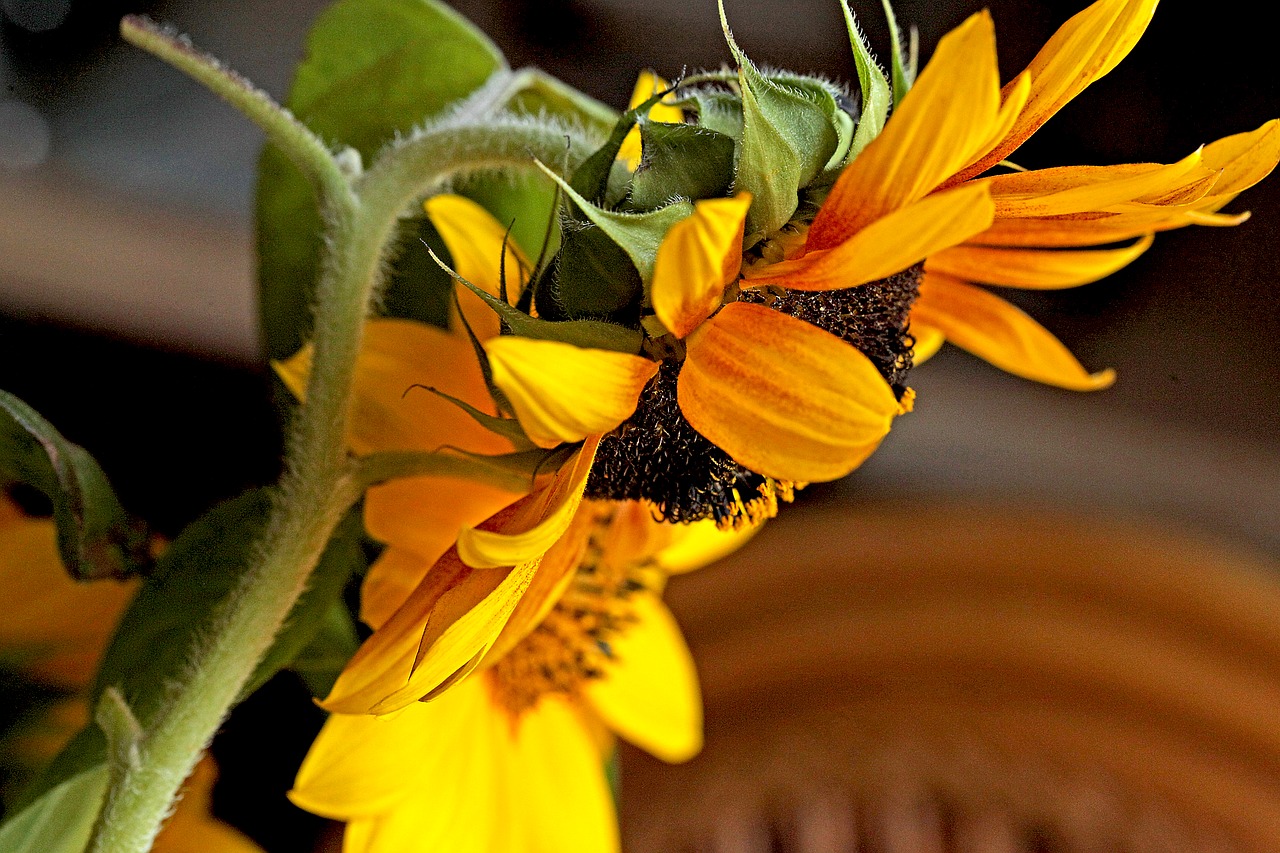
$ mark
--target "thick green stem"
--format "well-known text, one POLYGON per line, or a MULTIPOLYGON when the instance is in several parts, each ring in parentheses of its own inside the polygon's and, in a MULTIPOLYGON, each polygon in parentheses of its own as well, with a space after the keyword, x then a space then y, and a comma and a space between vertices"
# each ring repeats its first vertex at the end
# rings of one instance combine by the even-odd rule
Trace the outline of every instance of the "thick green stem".
POLYGON ((149 850, 175 795, 262 658, 304 588, 337 522, 360 495, 361 485, 345 449, 351 385, 364 324, 399 217, 417 200, 457 176, 483 170, 533 167, 533 158, 575 164, 589 154, 589 146, 566 129, 528 120, 480 119, 442 123, 395 147, 353 186, 328 150, 308 130, 266 96, 176 38, 139 19, 127 19, 121 27, 128 39, 195 77, 249 115, 311 177, 318 190, 326 230, 325 255, 317 295, 312 368, 306 394, 287 445, 285 473, 253 565, 220 608, 202 642, 192 650, 185 680, 175 686, 164 711, 138 737, 136 759, 114 768, 110 788, 88 849, 96 853, 144 853, 149 850))

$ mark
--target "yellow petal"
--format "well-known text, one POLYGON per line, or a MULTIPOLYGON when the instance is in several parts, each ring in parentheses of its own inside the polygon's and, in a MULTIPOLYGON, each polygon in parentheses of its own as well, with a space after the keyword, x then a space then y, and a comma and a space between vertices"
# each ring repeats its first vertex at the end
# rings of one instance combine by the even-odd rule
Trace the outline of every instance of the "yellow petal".
POLYGON ((1000 98, 993 25, 989 14, 984 11, 974 15, 940 41, 935 54, 879 136, 846 167, 813 222, 806 245, 809 250, 831 249, 874 221, 925 196, 973 158, 1000 122, 1000 98))
POLYGON ((913 314, 909 328, 909 332, 915 341, 912 351, 913 364, 918 365, 922 364, 935 355, 945 342, 945 335, 939 330, 921 321, 913 314))
MULTIPOLYGON (((389 713, 402 708, 465 676, 478 664, 499 635, 537 570, 537 559, 504 569, 475 569, 462 562, 455 547, 446 553, 430 570, 401 607, 363 643, 339 677, 322 707, 337 713, 389 713)), ((539 497, 534 494, 506 508, 484 523, 487 528, 501 531, 525 520, 522 512, 539 497)))
POLYGON ((1170 195, 1191 186, 1206 190, 1216 180, 1215 173, 1204 165, 1202 151, 1198 150, 1182 160, 1169 165, 1147 164, 1126 164, 1114 166, 1086 166, 1064 167, 1000 175, 981 180, 990 189, 997 217, 1040 217, 1103 211, 1118 204, 1140 200, 1150 196, 1170 195))
POLYGON ((1082 250, 994 248, 981 246, 958 246, 930 256, 925 270, 956 278, 996 285, 1035 289, 1052 289, 1072 287, 1099 280, 1129 264, 1149 248, 1155 238, 1150 233, 1130 246, 1118 249, 1082 250))
POLYGON ((1090 374, 1055 337, 1022 311, 990 293, 961 281, 937 274, 928 274, 922 284, 919 298, 912 309, 912 322, 938 329, 952 342, 1005 371, 1032 380, 1073 390, 1097 390, 1112 385, 1115 373, 1110 369, 1090 374))
MULTIPOLYGON (((486 454, 511 452, 510 442, 481 427, 456 405, 414 385, 432 386, 489 414, 496 413, 474 350, 468 340, 416 321, 386 318, 368 322, 355 373, 348 446, 359 454, 385 450, 436 450, 446 445, 486 454)), ((299 399, 303 397, 310 368, 311 350, 309 345, 287 360, 274 365, 282 380, 299 399)))
POLYGON ((604 774, 604 760, 591 727, 583 720, 579 709, 558 695, 545 695, 536 707, 520 717, 513 742, 507 749, 507 811, 499 819, 510 818, 509 846, 496 849, 542 853, 617 853, 620 848, 614 805, 604 774))
POLYGON ((723 530, 718 527, 713 519, 676 526, 665 525, 676 529, 673 541, 655 555, 656 563, 669 575, 681 574, 701 568, 716 562, 745 545, 758 531, 761 525, 744 525, 737 529, 723 530))
POLYGON ((592 707, 617 734, 661 759, 672 763, 687 761, 700 751, 703 741, 701 696, 694 662, 674 617, 655 595, 641 595, 632 600, 636 621, 610 641, 613 661, 603 678, 589 682, 585 694, 592 707))
MULTIPOLYGON (((1099 0, 1066 22, 1038 53, 1026 70, 1031 79, 1031 91, 1017 120, 1004 138, 958 176, 961 180, 980 174, 1004 159, 1046 121, 1085 88, 1111 71, 1128 53, 1144 32, 1155 10, 1158 0, 1099 0)), ((1011 83, 1005 89, 1006 100, 1010 96, 1011 83)))
POLYGON ((1209 209, 1216 210, 1240 192, 1252 186, 1273 171, 1280 160, 1280 120, 1271 120, 1255 131, 1230 136, 1210 144, 1204 150, 1205 166, 1222 172, 1213 189, 1213 195, 1206 200, 1210 202, 1209 209))
POLYGON ((123 583, 111 580, 78 583, 69 576, 58 556, 55 525, 51 520, 26 518, 0 493, 0 595, 5 603, 4 619, 0 619, 0 650, 22 662, 22 668, 30 675, 71 689, 85 685, 93 678, 99 658, 119 618, 137 590, 137 581, 123 583))
POLYGON ((826 290, 843 289, 887 277, 918 263, 933 253, 954 246, 987 229, 992 223, 993 207, 986 188, 979 185, 968 185, 929 196, 879 219, 833 249, 812 252, 796 259, 754 268, 746 277, 753 285, 774 284, 797 290, 826 290))
POLYGON ((493 382, 506 396, 530 439, 540 446, 548 448, 579 441, 589 435, 607 433, 634 412, 641 391, 657 370, 657 363, 637 355, 579 347, 563 342, 503 335, 485 343, 492 371, 493 382))
POLYGON ((217 770, 213 759, 206 755, 195 767, 178 800, 173 814, 156 838, 152 849, 155 853, 263 853, 262 849, 245 835, 212 815, 212 789, 217 777, 217 770))
POLYGON ((891 390, 869 359, 852 346, 805 322, 755 304, 737 302, 726 306, 689 338, 686 359, 678 381, 678 403, 689 424, 745 467, 775 479, 808 482, 829 480, 844 475, 864 461, 887 432, 899 406, 891 390))
MULTIPOLYGON (((500 284, 505 274, 508 298, 514 301, 523 289, 530 266, 518 247, 506 237, 507 228, 476 202, 458 195, 439 195, 425 200, 424 208, 450 253, 453 269, 463 278, 494 296, 500 296, 500 284)), ((498 317, 479 297, 464 288, 459 288, 458 297, 463 313, 472 329, 482 341, 499 335, 500 325, 498 317)))
MULTIPOLYGON (((629 109, 634 109, 660 91, 669 88, 670 84, 652 71, 644 70, 638 76, 629 105, 629 109)), ((616 159, 623 161, 629 170, 634 172, 639 164, 642 154, 642 141, 638 127, 633 127, 625 137, 616 159)), ((647 116, 654 121, 665 123, 683 123, 684 116, 681 108, 659 102, 649 109, 647 116)))
POLYGON ((657 253, 651 290, 651 299, 655 313, 666 328, 679 338, 684 338, 721 305, 725 287, 736 278, 741 267, 743 224, 752 199, 749 193, 738 193, 735 197, 696 201, 694 214, 670 228, 657 253))

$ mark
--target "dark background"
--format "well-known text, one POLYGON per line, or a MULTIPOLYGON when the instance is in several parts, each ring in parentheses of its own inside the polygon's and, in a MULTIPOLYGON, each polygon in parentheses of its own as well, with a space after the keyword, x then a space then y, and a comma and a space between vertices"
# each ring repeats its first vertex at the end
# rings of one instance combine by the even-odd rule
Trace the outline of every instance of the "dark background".
MULTIPOLYGON (((114 29, 121 13, 144 12, 170 22, 281 98, 306 31, 322 2, 117 2, 2 0, 0 32, 0 386, 26 399, 100 459, 127 504, 171 535, 213 501, 275 477, 280 449, 255 327, 251 248, 252 184, 260 137, 249 123, 168 68, 120 43, 114 29)), ((1089 368, 1116 367, 1121 378, 1113 389, 1087 396, 1032 386, 949 349, 912 376, 920 401, 869 464, 844 482, 809 490, 810 503, 916 497, 925 492, 1081 507, 1180 525, 1274 554, 1280 543, 1280 313, 1275 308, 1280 230, 1280 181, 1272 178, 1228 208, 1253 211, 1253 220, 1235 229, 1189 229, 1162 235, 1146 256, 1104 282, 1070 291, 1012 295, 1070 346, 1089 368)), ((1214 138, 1253 129, 1280 112, 1273 34, 1244 2, 1165 2, 1146 36, 1126 61, 1052 120, 1014 158, 1025 167, 1175 160, 1214 138)), ((670 75, 727 59, 712 0, 679 3, 614 0, 465 1, 454 4, 489 33, 514 65, 537 64, 616 107, 625 103, 638 67, 670 75)), ((245 749, 265 729, 291 742, 295 762, 310 733, 305 696, 292 683, 277 683, 234 717, 220 746, 232 814, 265 842, 281 844, 297 827, 274 812, 280 791, 292 770, 260 771, 245 749)), ((741 46, 758 62, 855 79, 836 0, 727 0, 727 12, 741 46)), ((992 0, 1004 79, 1016 73, 1083 0, 992 0)), ((980 7, 979 2, 904 2, 897 9, 901 22, 918 22, 925 58, 941 35, 980 7)), ((878 55, 887 56, 887 34, 878 3, 860 0, 854 6, 878 55)))

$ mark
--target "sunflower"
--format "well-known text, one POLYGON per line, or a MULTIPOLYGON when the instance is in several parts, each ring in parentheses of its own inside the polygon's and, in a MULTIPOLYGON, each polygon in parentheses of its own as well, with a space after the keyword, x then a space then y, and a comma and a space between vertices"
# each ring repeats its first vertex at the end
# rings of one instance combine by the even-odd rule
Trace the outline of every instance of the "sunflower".
MULTIPOLYGON (((0 593, 6 603, 6 616, 0 631, 0 657, 25 675, 61 693, 61 698, 37 719, 28 721, 28 730, 14 738, 8 755, 27 767, 42 765, 53 757, 89 719, 87 688, 117 622, 138 588, 137 581, 99 580, 87 583, 74 582, 59 560, 53 520, 26 516, 6 495, 0 492, 0 593)), ((206 754, 195 767, 174 812, 154 843, 155 853, 190 853, 213 850, 229 853, 261 853, 261 848, 234 828, 214 818, 211 809, 211 793, 218 774, 214 760, 206 754)))
POLYGON ((638 503, 591 502, 585 511, 593 530, 585 553, 563 594, 538 625, 491 666, 428 703, 412 703, 400 713, 384 717, 336 714, 329 719, 299 771, 290 799, 310 811, 347 822, 344 851, 514 850, 602 851, 619 849, 616 819, 604 772, 614 732, 667 761, 686 761, 702 748, 701 705, 695 668, 676 623, 659 598, 665 575, 705 561, 695 528, 660 524, 638 503))

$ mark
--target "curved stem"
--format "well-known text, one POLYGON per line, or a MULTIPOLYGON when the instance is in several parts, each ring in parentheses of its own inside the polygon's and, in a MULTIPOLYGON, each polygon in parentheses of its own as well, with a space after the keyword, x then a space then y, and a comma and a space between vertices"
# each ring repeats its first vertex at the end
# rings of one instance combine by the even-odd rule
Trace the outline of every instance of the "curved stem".
POLYGON ((232 706, 304 588, 337 522, 360 495, 361 485, 345 449, 351 387, 364 326, 400 216, 417 200, 459 175, 493 169, 532 168, 534 157, 575 166, 591 152, 590 140, 560 125, 525 119, 476 119, 441 123, 394 147, 352 185, 318 139, 268 98, 184 43, 152 26, 132 19, 123 26, 132 40, 205 83, 262 125, 320 185, 326 240, 317 298, 313 359, 306 397, 298 410, 286 448, 285 473, 253 563, 234 592, 222 603, 203 641, 191 651, 185 679, 176 684, 162 714, 139 737, 137 758, 115 772, 88 849, 97 853, 144 853, 149 850, 178 790, 232 706))

